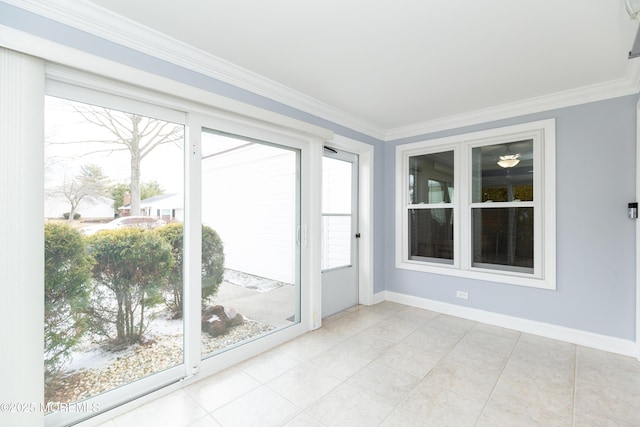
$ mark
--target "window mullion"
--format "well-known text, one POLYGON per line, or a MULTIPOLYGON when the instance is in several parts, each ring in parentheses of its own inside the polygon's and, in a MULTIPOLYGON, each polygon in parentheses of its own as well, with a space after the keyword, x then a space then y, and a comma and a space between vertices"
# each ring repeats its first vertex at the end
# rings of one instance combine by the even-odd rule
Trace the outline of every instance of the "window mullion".
POLYGON ((527 201, 515 201, 513 202, 493 202, 489 203, 483 202, 485 203, 470 203, 469 206, 472 209, 476 208, 489 209, 493 208, 518 207, 535 207, 539 204, 531 200, 531 202, 527 201))
POLYGON ((471 263, 471 247, 472 241, 470 237, 471 230, 469 202, 471 201, 471 189, 472 177, 470 172, 471 163, 469 157, 472 149, 466 144, 462 143, 456 151, 456 156, 457 160, 455 174, 459 196, 456 200, 457 212, 457 226, 454 235, 454 240, 456 248, 457 261, 456 265, 463 270, 468 270, 471 263))
POLYGON ((202 117, 197 114, 189 114, 186 127, 185 168, 185 217, 184 250, 185 257, 184 266, 184 309, 185 331, 185 362, 188 376, 195 375, 199 369, 201 358, 201 332, 200 328, 201 312, 202 276, 201 272, 202 236, 202 215, 201 202, 202 198, 201 171, 201 139, 202 117))

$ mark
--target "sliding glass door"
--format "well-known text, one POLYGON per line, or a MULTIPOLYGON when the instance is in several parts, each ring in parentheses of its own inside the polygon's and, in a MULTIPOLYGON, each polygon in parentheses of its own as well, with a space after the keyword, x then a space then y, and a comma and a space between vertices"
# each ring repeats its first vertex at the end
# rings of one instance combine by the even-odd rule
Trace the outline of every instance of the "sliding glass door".
POLYGON ((205 128, 183 113, 128 99, 77 88, 53 85, 45 101, 45 275, 45 331, 44 353, 46 425, 70 425, 184 379, 220 369, 305 331, 302 280, 304 243, 307 228, 302 225, 303 212, 301 182, 305 144, 287 135, 251 131, 231 133, 205 128))
POLYGON ((300 322, 300 249, 298 237, 300 218, 300 150, 232 134, 206 129, 202 132, 202 208, 203 242, 210 236, 215 236, 224 248, 224 265, 220 283, 202 282, 202 330, 201 355, 206 358, 300 322))
POLYGON ((184 127, 178 114, 151 108, 140 109, 135 103, 116 102, 117 109, 47 95, 45 102, 45 285, 44 365, 45 369, 45 408, 47 425, 64 425, 92 415, 184 377, 184 324, 182 318, 182 222, 184 218, 184 127))

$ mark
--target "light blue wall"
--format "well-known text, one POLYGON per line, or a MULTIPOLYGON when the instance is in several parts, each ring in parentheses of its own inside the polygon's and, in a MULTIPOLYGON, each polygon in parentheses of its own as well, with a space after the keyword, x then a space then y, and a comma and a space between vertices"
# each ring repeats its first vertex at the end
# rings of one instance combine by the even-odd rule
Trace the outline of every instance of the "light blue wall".
POLYGON ((122 63, 332 130, 338 134, 375 146, 374 213, 374 292, 388 290, 455 304, 462 304, 455 296, 455 290, 469 290, 470 299, 463 304, 476 308, 626 339, 635 339, 634 222, 626 218, 626 203, 635 199, 635 107, 637 98, 632 96, 437 133, 386 143, 302 111, 203 75, 110 42, 0 2, 0 24, 8 26, 122 63), (395 146, 399 144, 536 120, 556 117, 557 137, 557 250, 558 280, 557 291, 548 291, 395 269, 395 189, 395 146))
POLYGON ((385 245, 385 281, 387 290, 435 300, 626 339, 635 340, 635 221, 627 219, 627 203, 635 200, 635 116, 637 96, 619 98, 561 109, 386 143, 385 148, 385 245), (557 244, 557 291, 552 291, 416 272, 395 268, 395 187, 394 176, 395 148, 399 144, 430 139, 543 119, 556 118, 557 244), (463 301, 455 297, 456 290, 469 291, 469 301, 463 301))

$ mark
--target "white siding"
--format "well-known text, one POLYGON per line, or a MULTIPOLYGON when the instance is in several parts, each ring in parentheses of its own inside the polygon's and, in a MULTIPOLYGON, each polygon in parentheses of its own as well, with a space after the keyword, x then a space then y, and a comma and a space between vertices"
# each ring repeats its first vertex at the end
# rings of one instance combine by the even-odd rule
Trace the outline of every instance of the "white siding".
POLYGON ((256 144, 238 150, 203 160, 203 223, 213 228, 220 234, 225 246, 225 266, 231 269, 288 283, 294 283, 295 278, 296 188, 296 154, 292 151, 256 144))
POLYGON ((146 214, 153 217, 159 217, 158 211, 168 210, 175 215, 175 220, 182 222, 184 221, 184 195, 181 193, 166 195, 166 197, 154 197, 146 200, 155 199, 154 201, 150 202, 141 201, 141 207, 146 214))
MULTIPOLYGON (((106 198, 100 198, 102 199, 89 201, 85 200, 81 201, 77 210, 77 213, 81 214, 81 218, 114 218, 113 201, 114 200, 106 198)), ((50 196, 45 198, 44 206, 45 210, 44 214, 45 218, 63 218, 63 213, 70 212, 70 207, 69 202, 65 201, 62 196, 50 196)))

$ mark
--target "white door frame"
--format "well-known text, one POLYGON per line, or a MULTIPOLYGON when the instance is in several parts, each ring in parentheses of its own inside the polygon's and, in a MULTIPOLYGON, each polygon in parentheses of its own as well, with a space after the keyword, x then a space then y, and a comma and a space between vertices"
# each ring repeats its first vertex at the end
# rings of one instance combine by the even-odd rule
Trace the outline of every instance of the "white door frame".
POLYGON ((370 306, 374 303, 373 292, 373 257, 374 233, 373 210, 374 194, 373 190, 374 174, 374 146, 336 134, 332 141, 328 141, 328 145, 339 150, 350 152, 358 155, 358 206, 358 221, 360 234, 358 256, 358 274, 359 304, 370 306))
MULTIPOLYGON (((635 329, 636 333, 635 340, 636 352, 635 356, 640 362, 640 225, 638 222, 640 219, 636 219, 636 260, 635 264, 636 276, 636 325, 635 329)), ((640 200, 640 100, 637 105, 636 114, 636 201, 640 200)))

